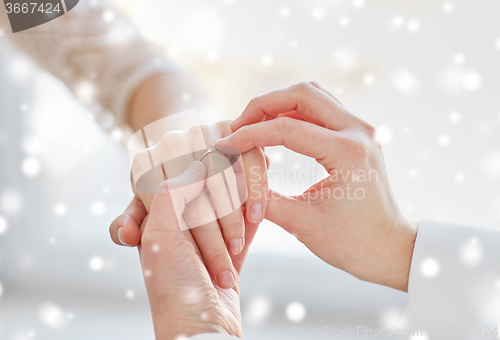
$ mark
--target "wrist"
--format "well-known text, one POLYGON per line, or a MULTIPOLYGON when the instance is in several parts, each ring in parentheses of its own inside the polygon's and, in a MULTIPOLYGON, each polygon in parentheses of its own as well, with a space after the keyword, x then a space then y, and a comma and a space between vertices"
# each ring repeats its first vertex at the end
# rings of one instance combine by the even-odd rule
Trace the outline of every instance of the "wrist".
POLYGON ((222 327, 203 320, 201 317, 195 317, 195 315, 183 315, 178 311, 174 314, 166 313, 160 314, 153 312, 153 322, 156 339, 167 340, 174 340, 187 338, 196 334, 211 333, 216 333, 227 334, 226 330, 222 327))
POLYGON ((162 73, 149 78, 139 85, 132 95, 129 102, 127 114, 127 122, 132 129, 136 131, 149 124, 167 116, 179 112, 196 107, 205 102, 205 98, 201 89, 191 77, 184 74, 176 73, 162 73))
POLYGON ((395 224, 393 230, 397 232, 396 245, 394 248, 394 260, 389 268, 389 271, 387 276, 385 285, 402 291, 407 292, 408 283, 411 264, 418 226, 418 222, 408 220, 402 216, 395 224))

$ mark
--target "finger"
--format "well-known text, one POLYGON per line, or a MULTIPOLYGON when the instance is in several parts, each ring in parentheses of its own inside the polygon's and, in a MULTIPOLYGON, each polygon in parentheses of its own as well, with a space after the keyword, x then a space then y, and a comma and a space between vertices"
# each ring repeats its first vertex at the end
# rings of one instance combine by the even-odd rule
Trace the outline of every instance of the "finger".
MULTIPOLYGON (((196 253, 200 259, 203 264, 203 265, 207 266, 206 265, 200 250, 190 230, 183 230, 184 235, 186 238, 192 245, 196 253)), ((186 223, 185 221, 182 223, 186 223)))
POLYGON ((330 161, 342 156, 345 144, 350 142, 349 138, 336 131, 332 131, 310 123, 296 120, 289 118, 280 118, 273 120, 249 125, 235 132, 230 136, 217 141, 215 145, 230 146, 235 147, 243 153, 255 147, 262 147, 282 145, 291 150, 315 159, 329 171, 331 166, 330 161))
POLYGON ((244 223, 236 177, 229 160, 224 154, 217 152, 212 152, 202 159, 208 170, 207 187, 215 207, 221 226, 222 233, 228 249, 231 254, 236 255, 242 251, 244 244, 244 223))
POLYGON ((303 117, 294 111, 286 113, 280 114, 276 117, 287 117, 305 121, 304 117, 303 117))
MULTIPOLYGON (((214 221, 195 228, 190 229, 191 232, 205 261, 206 266, 213 280, 222 288, 228 289, 233 287, 235 283, 235 271, 219 226, 215 218, 214 221)), ((196 205, 196 200, 190 203, 196 205)), ((193 206, 188 207, 192 208, 193 206)))
POLYGON ((254 148, 242 154, 242 156, 246 177, 246 181, 248 188, 248 197, 246 201, 246 209, 247 207, 246 216, 247 220, 253 223, 259 223, 263 220, 267 206, 268 186, 267 188, 266 160, 261 148, 254 148))
MULTIPOLYGON (((189 229, 204 260, 207 268, 209 272, 216 282, 223 288, 231 288, 234 284, 234 271, 221 230, 217 221, 217 217, 208 196, 208 194, 204 189, 198 196, 185 207, 183 216, 186 223, 186 226, 180 226, 182 230, 189 229)), ((169 178, 177 174, 180 169, 175 166, 165 166, 165 170, 169 178)), ((185 183, 181 182, 190 180, 186 177, 180 177, 185 178, 176 184, 181 188, 185 183)), ((168 180, 172 188, 172 181, 179 181, 179 177, 174 177, 168 180)), ((200 162, 193 162, 195 163, 204 164, 200 162)), ((206 184, 208 185, 208 179, 206 184)))
POLYGON ((362 121, 347 111, 333 98, 321 90, 307 82, 303 82, 289 87, 276 90, 255 98, 251 101, 240 116, 231 125, 232 130, 235 131, 243 126, 273 119, 282 114, 294 111, 308 121, 332 130, 342 130, 361 123, 362 121))
POLYGON ((318 83, 314 81, 313 81, 309 83, 317 88, 321 90, 331 97, 335 100, 336 100, 338 104, 345 108, 345 107, 333 94, 324 88, 318 83))
POLYGON ((254 223, 250 222, 245 218, 245 243, 246 245, 242 252, 237 255, 232 255, 231 257, 234 267, 238 274, 240 276, 246 257, 250 248, 250 245, 258 229, 259 223, 254 223))
POLYGON ((231 254, 235 255, 240 253, 244 246, 245 226, 241 209, 241 203, 235 174, 228 159, 223 155, 219 153, 212 153, 203 159, 206 162, 210 162, 211 166, 210 169, 216 174, 207 179, 207 186, 215 206, 221 227, 222 233, 228 249, 231 254))
POLYGON ((140 243, 141 234, 140 227, 142 222, 146 216, 147 212, 141 200, 135 195, 131 202, 126 209, 124 213, 115 219, 112 223, 109 229, 110 235, 113 241, 118 245, 134 247, 140 243))

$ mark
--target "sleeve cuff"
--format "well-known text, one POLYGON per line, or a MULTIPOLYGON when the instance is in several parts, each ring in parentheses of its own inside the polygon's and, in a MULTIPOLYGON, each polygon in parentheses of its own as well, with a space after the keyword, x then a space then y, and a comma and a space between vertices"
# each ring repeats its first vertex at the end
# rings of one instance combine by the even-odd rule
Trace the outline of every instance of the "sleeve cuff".
POLYGON ((155 58, 152 62, 137 70, 123 85, 120 90, 116 98, 115 118, 119 126, 125 124, 128 105, 132 95, 142 82, 155 75, 165 73, 174 74, 178 74, 182 73, 181 69, 172 62, 166 60, 161 58, 155 58))
MULTIPOLYGON (((491 315, 491 307, 500 297, 500 290, 498 286, 500 278, 500 232, 489 229, 427 221, 422 221, 419 225, 411 266, 408 289, 408 300, 401 326, 406 329, 414 330, 419 329, 432 338, 447 339, 464 339, 468 337, 467 330, 471 329, 481 321, 486 326, 496 326, 486 324, 491 315), (441 332, 437 338, 436 332, 441 332)), ((500 307, 496 310, 500 315, 500 307)))

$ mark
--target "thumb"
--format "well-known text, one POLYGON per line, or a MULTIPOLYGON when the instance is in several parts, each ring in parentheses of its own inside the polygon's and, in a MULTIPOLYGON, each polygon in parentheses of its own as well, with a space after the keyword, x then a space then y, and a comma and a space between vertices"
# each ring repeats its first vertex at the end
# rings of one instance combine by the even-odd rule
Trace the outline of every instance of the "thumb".
POLYGON ((308 202, 291 197, 284 196, 274 191, 269 190, 269 200, 265 216, 265 218, 281 227, 293 235, 297 235, 300 231, 300 227, 306 224, 308 208, 308 202))

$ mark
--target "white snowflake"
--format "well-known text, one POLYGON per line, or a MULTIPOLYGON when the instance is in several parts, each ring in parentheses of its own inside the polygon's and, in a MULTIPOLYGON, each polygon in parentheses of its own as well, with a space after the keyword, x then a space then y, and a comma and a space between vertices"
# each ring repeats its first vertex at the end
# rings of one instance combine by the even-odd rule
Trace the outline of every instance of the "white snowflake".
POLYGON ((415 19, 411 19, 408 23, 407 26, 408 30, 413 33, 415 33, 419 31, 421 26, 419 21, 415 19))
POLYGON ((448 2, 444 4, 443 5, 443 11, 448 14, 452 12, 453 12, 454 8, 454 5, 452 3, 448 2))
POLYGON ((453 60, 455 64, 460 65, 464 64, 465 62, 465 57, 462 53, 458 53, 454 55, 453 60))
POLYGON ((97 272, 102 270, 104 267, 104 261, 102 257, 98 256, 93 256, 89 261, 89 268, 93 271, 97 272))
POLYGON ((382 145, 385 145, 391 142, 393 138, 393 131, 389 126, 383 125, 377 127, 375 137, 378 142, 382 145))
POLYGON ((88 101, 92 100, 95 96, 96 92, 96 89, 94 84, 88 81, 82 81, 76 86, 75 90, 76 96, 80 99, 84 101, 88 101))
POLYGON ((34 177, 38 175, 40 173, 41 169, 41 164, 37 158, 33 157, 29 157, 25 159, 24 159, 22 163, 21 164, 21 169, 24 174, 28 177, 34 177))
POLYGON ((57 203, 54 207, 54 214, 58 216, 64 216, 67 212, 67 207, 62 203, 57 203))
POLYGON ((396 330, 400 321, 402 317, 402 312, 397 308, 392 307, 394 308, 390 308, 382 313, 382 324, 385 329, 396 330))
POLYGON ((363 80, 364 84, 368 86, 372 86, 375 82, 375 80, 376 80, 374 75, 370 73, 368 73, 364 75, 363 80))
POLYGON ((466 90, 471 91, 475 91, 479 89, 482 83, 482 79, 479 73, 475 71, 469 71, 465 73, 464 74, 462 80, 462 85, 466 90))
POLYGON ((403 17, 398 15, 399 16, 395 16, 392 20, 392 23, 393 27, 398 28, 402 27, 403 26, 405 21, 403 17))
POLYGON ((134 299, 135 295, 135 293, 132 289, 128 289, 130 290, 127 290, 125 294, 126 298, 130 300, 133 299, 134 299))
POLYGON ((483 169, 486 175, 490 177, 495 179, 500 178, 500 153, 494 152, 492 152, 484 157, 483 162, 483 169))
POLYGON ((455 124, 460 122, 462 118, 460 112, 456 111, 452 111, 449 116, 450 121, 455 124))
POLYGON ((60 329, 64 327, 66 323, 66 319, 63 310, 58 306, 52 303, 47 303, 42 305, 39 310, 39 314, 40 318, 45 325, 50 328, 55 329, 60 329))
POLYGON ((9 227, 8 220, 4 217, 0 215, 0 235, 2 235, 6 233, 9 227))
POLYGON ((396 88, 402 93, 408 95, 412 95, 416 93, 419 89, 419 83, 416 77, 409 71, 404 69, 400 69, 395 71, 393 75, 393 83, 396 88))
POLYGON ((291 13, 291 11, 289 7, 285 6, 284 6, 280 8, 279 12, 280 16, 284 17, 288 17, 291 13))
POLYGON ((470 266, 476 265, 481 261, 483 256, 483 252, 481 246, 476 238, 474 238, 468 242, 462 249, 462 258, 465 263, 466 264, 470 266))
POLYGON ((363 0, 353 0, 352 4, 354 8, 359 9, 363 8, 365 4, 365 1, 363 0))
POLYGON ((339 20, 339 24, 341 27, 345 27, 349 26, 350 22, 350 18, 346 16, 342 16, 339 20))
POLYGON ((261 63, 264 67, 268 67, 272 65, 274 61, 273 56, 269 54, 263 54, 265 55, 261 56, 261 63))
POLYGON ((445 147, 449 145, 450 143, 450 137, 447 135, 443 134, 438 137, 438 143, 441 147, 445 147))
POLYGON ((91 215, 99 216, 103 214, 105 212, 106 208, 104 203, 100 201, 96 201, 92 203, 90 207, 90 212, 93 214, 91 215))
POLYGON ((11 61, 7 68, 12 80, 19 81, 26 81, 32 73, 34 69, 34 65, 29 59, 25 57, 21 57, 17 56, 14 60, 11 61))
POLYGON ((306 309, 304 305, 302 303, 298 302, 292 302, 287 306, 286 311, 286 315, 289 320, 293 322, 298 322, 302 320, 303 320, 306 315, 306 309))
POLYGON ((18 190, 12 189, 8 189, 0 195, 0 208, 5 214, 12 215, 16 215, 20 213, 23 209, 23 197, 18 190))
POLYGON ((245 317, 248 322, 252 325, 256 325, 262 322, 268 317, 271 312, 272 307, 270 301, 265 297, 259 296, 253 298, 250 302, 247 311, 246 309, 245 317))
POLYGON ((325 14, 325 11, 320 7, 314 7, 311 13, 312 18, 316 20, 320 20, 324 18, 325 14))
POLYGON ((216 63, 219 59, 219 53, 217 51, 213 50, 207 54, 207 61, 211 63, 216 63))
POLYGON ((114 12, 110 10, 107 10, 103 12, 102 17, 105 22, 112 22, 115 18, 115 14, 114 12))
POLYGON ((455 176, 455 181, 459 182, 459 183, 464 181, 465 179, 465 174, 462 172, 458 172, 455 176))
POLYGON ((431 278, 437 276, 440 270, 440 266, 439 262, 435 259, 433 258, 426 258, 422 263, 420 267, 421 271, 422 274, 426 277, 431 278))

